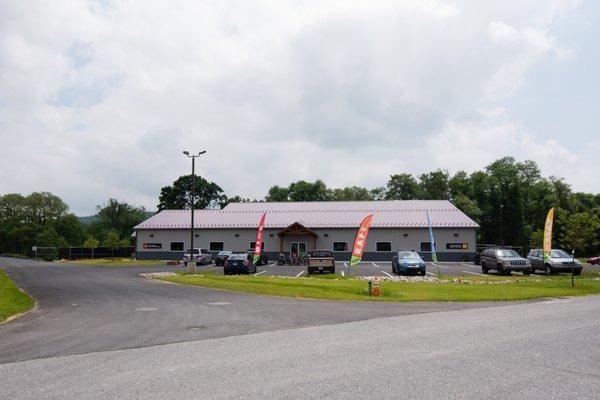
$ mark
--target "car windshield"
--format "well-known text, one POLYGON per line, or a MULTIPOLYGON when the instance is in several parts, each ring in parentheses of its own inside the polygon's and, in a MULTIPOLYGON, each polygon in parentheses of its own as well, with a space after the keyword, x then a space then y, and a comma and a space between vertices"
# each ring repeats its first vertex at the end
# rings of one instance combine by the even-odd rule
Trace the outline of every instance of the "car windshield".
POLYGON ((572 256, 566 252, 562 250, 552 250, 551 253, 550 257, 553 258, 571 258, 572 256))
POLYGON ((520 255, 516 252, 513 250, 498 250, 497 252, 497 256, 502 257, 520 257, 520 255))
POLYGON ((402 251, 398 252, 398 258, 401 259, 412 259, 416 260, 420 259, 419 255, 415 252, 409 251, 402 251))
POLYGON ((217 254, 219 255, 230 255, 233 253, 230 251, 222 251, 217 254))
POLYGON ((237 255, 233 255, 228 258, 230 260, 246 260, 247 258, 247 256, 245 255, 241 255, 235 254, 237 255))
MULTIPOLYGON (((199 249, 194 249, 193 254, 199 254, 200 250, 199 252, 199 249)), ((186 252, 186 254, 190 254, 190 249, 187 249, 186 252)))
POLYGON ((331 253, 330 252, 320 251, 316 251, 312 253, 312 257, 317 258, 323 258, 332 257, 331 253))

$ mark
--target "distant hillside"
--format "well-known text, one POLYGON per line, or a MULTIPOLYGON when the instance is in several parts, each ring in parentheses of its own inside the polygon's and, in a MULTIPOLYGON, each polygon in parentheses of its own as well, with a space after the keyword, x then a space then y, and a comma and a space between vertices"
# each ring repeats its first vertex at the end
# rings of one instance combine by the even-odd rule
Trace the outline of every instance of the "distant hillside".
MULTIPOLYGON (((90 216, 79 216, 77 217, 81 223, 85 225, 89 225, 99 219, 98 215, 94 215, 90 216)), ((156 214, 156 211, 147 211, 146 214, 146 218, 148 218, 156 214)))
POLYGON ((79 216, 77 217, 82 224, 87 225, 91 224, 92 222, 97 221, 99 217, 96 215, 92 215, 94 216, 79 216))

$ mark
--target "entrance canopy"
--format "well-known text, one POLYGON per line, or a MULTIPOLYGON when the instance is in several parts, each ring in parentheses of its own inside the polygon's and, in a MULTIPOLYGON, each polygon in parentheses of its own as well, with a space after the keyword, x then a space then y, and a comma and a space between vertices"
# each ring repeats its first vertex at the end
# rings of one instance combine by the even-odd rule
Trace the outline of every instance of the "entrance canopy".
POLYGON ((300 235, 311 236, 315 238, 319 236, 314 232, 298 222, 294 222, 294 223, 281 231, 278 234, 280 237, 292 235, 300 235))
POLYGON ((280 252, 283 252, 284 244, 284 238, 287 237, 292 236, 296 237, 301 236, 312 237, 312 248, 314 249, 316 246, 316 239, 318 236, 317 234, 300 223, 295 221, 293 224, 287 227, 278 233, 278 235, 280 238, 280 252))

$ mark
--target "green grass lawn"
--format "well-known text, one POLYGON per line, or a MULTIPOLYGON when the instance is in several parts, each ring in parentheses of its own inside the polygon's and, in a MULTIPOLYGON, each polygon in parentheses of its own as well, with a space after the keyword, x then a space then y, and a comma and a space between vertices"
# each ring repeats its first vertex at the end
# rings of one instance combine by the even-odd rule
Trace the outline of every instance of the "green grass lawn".
POLYGON ((600 294, 600 275, 586 275, 576 278, 576 287, 570 287, 570 276, 532 277, 515 276, 511 277, 461 277, 461 279, 473 282, 486 282, 481 284, 449 283, 427 283, 423 282, 413 283, 385 281, 380 284, 382 297, 371 297, 367 295, 367 281, 352 278, 332 277, 287 278, 254 276, 222 276, 208 273, 193 275, 179 275, 158 278, 162 280, 178 283, 250 293, 285 297, 338 300, 387 301, 490 301, 523 300, 539 298, 578 296, 592 294, 600 294))
POLYGON ((16 314, 27 311, 33 307, 35 303, 33 299, 27 294, 21 291, 1 268, 0 271, 0 322, 4 321, 9 317, 16 314))
POLYGON ((70 264, 92 265, 109 266, 137 266, 160 265, 165 265, 166 262, 161 260, 136 260, 129 258, 99 258, 97 259, 91 259, 69 260, 65 261, 65 263, 70 264))

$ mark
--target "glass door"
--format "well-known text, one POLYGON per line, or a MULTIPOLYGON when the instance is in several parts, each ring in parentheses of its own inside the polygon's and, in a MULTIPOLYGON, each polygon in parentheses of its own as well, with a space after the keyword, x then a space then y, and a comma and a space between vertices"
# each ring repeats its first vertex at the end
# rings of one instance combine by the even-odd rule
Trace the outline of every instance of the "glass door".
POLYGON ((306 253, 307 251, 307 243, 305 242, 291 242, 290 245, 290 256, 295 256, 293 255, 299 256, 306 253))

